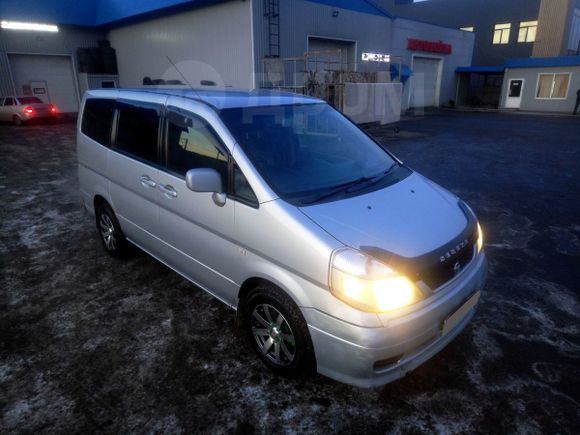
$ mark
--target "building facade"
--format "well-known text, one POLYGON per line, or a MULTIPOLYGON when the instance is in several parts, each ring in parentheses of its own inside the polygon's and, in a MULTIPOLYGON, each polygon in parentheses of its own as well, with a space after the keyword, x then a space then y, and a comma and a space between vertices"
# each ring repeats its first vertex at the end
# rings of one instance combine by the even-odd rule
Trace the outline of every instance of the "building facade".
POLYGON ((411 0, 377 0, 377 3, 398 15, 420 20, 427 20, 432 23, 475 32, 475 44, 473 60, 473 66, 502 66, 508 59, 531 57, 556 57, 580 54, 580 0, 429 0, 418 2, 411 0))
POLYGON ((440 106, 455 97, 455 67, 471 64, 474 34, 415 20, 395 17, 372 1, 316 0, 151 0, 147 2, 126 2, 119 0, 102 0, 77 6, 73 0, 58 0, 34 4, 7 0, 0 3, 0 20, 52 23, 59 25, 59 31, 55 33, 0 29, 0 91, 3 95, 29 93, 37 81, 46 81, 46 93, 65 111, 75 111, 85 88, 97 86, 140 86, 146 83, 180 83, 196 86, 207 84, 227 87, 248 88, 272 85, 272 62, 284 62, 278 70, 286 79, 306 88, 316 66, 324 82, 339 75, 341 81, 368 79, 379 82, 396 80, 403 83, 402 107, 440 106), (64 60, 57 69, 48 58, 64 60), (110 60, 111 49, 116 53, 113 71, 110 60), (302 65, 292 64, 292 58, 301 59, 302 65), (390 58, 392 62, 370 62, 390 58), (345 74, 335 73, 340 68, 345 74), (76 104, 70 96, 76 95, 76 104))
POLYGON ((513 59, 506 63, 504 84, 503 84, 500 102, 500 107, 506 109, 545 112, 572 113, 576 104, 577 94, 580 90, 580 56, 568 56, 564 57, 513 59))

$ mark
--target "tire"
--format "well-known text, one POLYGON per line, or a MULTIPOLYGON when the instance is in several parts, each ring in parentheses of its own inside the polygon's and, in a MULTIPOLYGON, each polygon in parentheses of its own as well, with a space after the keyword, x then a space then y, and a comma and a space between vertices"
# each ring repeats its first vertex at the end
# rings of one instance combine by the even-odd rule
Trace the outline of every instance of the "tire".
POLYGON ((249 293, 243 308, 243 327, 252 346, 262 361, 270 370, 279 375, 292 378, 309 376, 314 372, 315 360, 313 347, 306 323, 299 308, 287 294, 272 285, 264 285, 256 288, 249 293))
POLYGON ((16 126, 21 126, 23 122, 21 118, 19 116, 15 115, 13 117, 13 124, 16 126))
POLYGON ((96 207, 95 213, 97 230, 105 251, 115 258, 126 258, 129 253, 129 245, 114 213, 110 206, 106 203, 102 203, 96 207))

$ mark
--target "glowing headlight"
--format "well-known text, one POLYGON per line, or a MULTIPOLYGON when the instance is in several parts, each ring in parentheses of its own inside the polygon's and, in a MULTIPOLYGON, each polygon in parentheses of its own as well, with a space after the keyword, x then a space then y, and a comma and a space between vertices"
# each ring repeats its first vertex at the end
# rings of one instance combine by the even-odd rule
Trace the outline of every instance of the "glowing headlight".
POLYGON ((350 249, 345 249, 335 252, 332 261, 330 275, 330 286, 333 294, 346 303, 360 310, 371 312, 386 312, 407 306, 417 302, 422 298, 422 294, 409 279, 401 275, 382 263, 358 251, 350 249))
POLYGON ((483 233, 480 225, 478 221, 477 226, 478 233, 477 244, 477 252, 480 253, 483 247, 483 233))

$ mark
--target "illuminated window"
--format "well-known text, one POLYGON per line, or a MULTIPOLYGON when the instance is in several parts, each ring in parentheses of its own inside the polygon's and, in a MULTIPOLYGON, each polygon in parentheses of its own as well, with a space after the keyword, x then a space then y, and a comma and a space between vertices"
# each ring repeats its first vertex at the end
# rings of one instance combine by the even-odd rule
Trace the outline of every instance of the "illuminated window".
POLYGON ((511 23, 507 23, 503 24, 496 24, 494 28, 493 44, 508 44, 510 35, 511 27, 511 23))
POLYGON ((526 22, 521 22, 518 37, 518 42, 522 43, 527 42, 534 42, 536 38, 537 31, 538 21, 530 21, 526 22))
POLYGON ((468 27, 462 27, 459 29, 465 31, 470 32, 474 32, 474 27, 472 26, 468 27))
POLYGON ((563 74, 539 74, 538 79, 536 98, 541 99, 566 99, 567 97, 570 80, 570 73, 565 73, 563 74))

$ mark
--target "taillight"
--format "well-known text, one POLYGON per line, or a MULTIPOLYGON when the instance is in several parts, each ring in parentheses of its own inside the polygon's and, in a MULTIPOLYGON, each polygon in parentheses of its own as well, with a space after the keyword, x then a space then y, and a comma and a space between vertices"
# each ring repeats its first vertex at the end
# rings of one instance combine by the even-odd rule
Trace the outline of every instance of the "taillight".
POLYGON ((53 105, 51 103, 50 107, 50 111, 53 113, 56 113, 57 112, 57 108, 53 105))
POLYGON ((24 110, 25 112, 29 114, 33 113, 33 108, 31 106, 27 106, 24 110))

